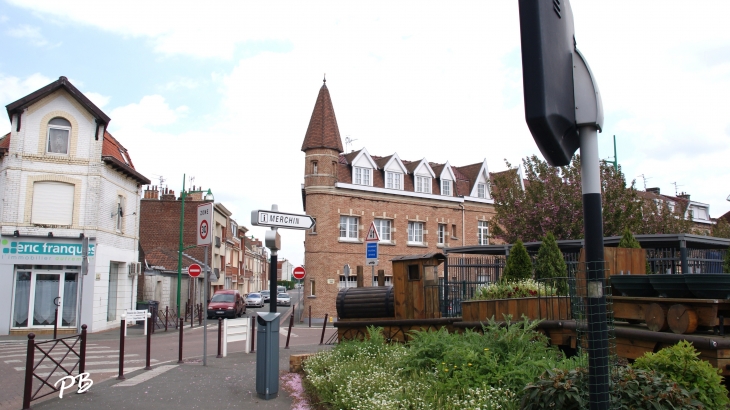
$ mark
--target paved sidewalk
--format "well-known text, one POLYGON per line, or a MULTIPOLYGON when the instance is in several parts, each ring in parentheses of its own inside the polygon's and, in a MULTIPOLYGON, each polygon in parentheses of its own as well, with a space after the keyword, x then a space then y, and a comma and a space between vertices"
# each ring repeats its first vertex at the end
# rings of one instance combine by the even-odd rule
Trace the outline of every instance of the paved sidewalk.
MULTIPOLYGON (((75 394, 75 388, 65 390, 63 399, 56 397, 31 404, 34 409, 150 409, 159 410, 172 409, 176 410, 191 409, 273 409, 288 410, 292 409, 292 400, 279 382, 279 396, 270 400, 259 399, 256 393, 256 354, 232 353, 225 358, 216 359, 215 354, 208 356, 208 367, 202 366, 202 358, 187 359, 185 364, 179 365, 175 362, 157 364, 151 371, 138 370, 125 375, 126 381, 111 379, 96 381, 86 394, 75 394), (160 374, 147 380, 145 376, 152 372, 160 374)), ((288 373, 289 368, 289 358, 291 354, 309 353, 331 348, 331 346, 307 345, 291 346, 289 350, 281 347, 279 364, 280 374, 288 373)))

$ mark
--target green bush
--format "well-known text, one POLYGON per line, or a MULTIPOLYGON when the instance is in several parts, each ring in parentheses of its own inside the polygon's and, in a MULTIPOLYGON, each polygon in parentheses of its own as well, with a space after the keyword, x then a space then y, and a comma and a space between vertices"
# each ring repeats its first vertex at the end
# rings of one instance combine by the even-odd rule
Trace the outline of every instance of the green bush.
MULTIPOLYGON (((619 240, 618 248, 641 249, 641 244, 637 241, 628 228, 625 228, 623 235, 620 241, 619 240)), ((651 266, 647 260, 645 263, 646 274, 652 274, 651 266)))
MULTIPOLYGON (((692 393, 662 374, 657 372, 623 366, 618 367, 614 385, 611 392, 614 404, 618 404, 618 408, 624 409, 643 410, 673 409, 677 410, 706 409, 703 405, 692 397, 692 393)), ((569 370, 554 369, 545 373, 537 382, 528 385, 524 390, 520 408, 524 410, 551 409, 576 410, 588 408, 589 399, 588 394, 588 372, 583 367, 569 370)))
POLYGON ((511 248, 510 253, 507 259, 504 273, 503 280, 512 282, 532 278, 532 272, 533 268, 531 260, 521 240, 518 239, 514 246, 511 248))
POLYGON ((699 354, 689 342, 681 341, 672 347, 665 348, 656 353, 647 353, 635 361, 634 368, 653 370, 663 373, 673 380, 687 389, 697 389, 696 396, 708 409, 726 409, 730 403, 727 389, 723 384, 720 370, 715 368, 709 363, 698 358, 699 354))
MULTIPOLYGON (((549 232, 544 238, 538 252, 535 265, 535 279, 542 279, 563 278, 567 277, 567 266, 562 253, 559 248, 556 240, 553 234, 549 232)), ((566 279, 560 279, 558 280, 549 280, 544 283, 549 286, 557 288, 558 295, 567 295, 568 288, 566 279)))

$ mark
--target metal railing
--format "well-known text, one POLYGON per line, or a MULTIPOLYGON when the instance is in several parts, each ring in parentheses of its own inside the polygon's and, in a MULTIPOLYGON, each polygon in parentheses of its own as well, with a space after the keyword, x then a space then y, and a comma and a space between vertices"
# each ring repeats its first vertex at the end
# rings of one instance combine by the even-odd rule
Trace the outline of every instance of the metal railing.
POLYGON ((55 376, 61 376, 56 380, 68 376, 76 376, 85 372, 86 345, 87 335, 87 327, 84 323, 80 334, 36 343, 34 333, 29 333, 28 338, 23 401, 23 410, 30 409, 30 402, 60 391, 56 385, 57 381, 53 383, 48 382, 55 376), (40 353, 36 362, 36 350, 40 353), (53 367, 48 373, 43 370, 53 367), (35 382, 39 382, 36 389, 34 387, 35 382))

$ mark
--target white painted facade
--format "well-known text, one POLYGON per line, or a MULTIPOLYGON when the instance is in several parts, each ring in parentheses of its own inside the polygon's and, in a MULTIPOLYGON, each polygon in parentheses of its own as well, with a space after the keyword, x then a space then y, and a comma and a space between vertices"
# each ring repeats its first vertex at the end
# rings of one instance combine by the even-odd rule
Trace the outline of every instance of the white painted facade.
POLYGON ((59 329, 75 329, 79 322, 87 325, 90 333, 120 326, 121 314, 127 309, 135 309, 137 277, 128 274, 130 264, 138 261, 138 241, 140 190, 138 181, 102 162, 102 150, 105 128, 100 124, 98 131, 94 116, 65 89, 60 88, 22 110, 20 128, 17 115, 12 116, 9 151, 0 159, 0 219, 3 251, 0 255, 0 335, 52 329, 53 324, 36 324, 29 317, 23 326, 14 319, 22 319, 22 310, 28 310, 28 316, 47 307, 23 301, 26 283, 20 283, 19 275, 30 274, 30 297, 45 301, 52 293, 44 292, 56 279, 45 280, 60 274, 60 283, 76 273, 76 295, 71 296, 74 285, 68 284, 63 297, 70 315, 70 304, 82 300, 80 321, 74 315, 72 324, 59 323, 59 329), (33 222, 34 183, 53 181, 73 186, 73 210, 71 225, 42 225, 33 222), (83 279, 83 297, 80 293, 80 256, 57 254, 28 254, 10 246, 21 242, 38 245, 36 250, 49 249, 51 245, 80 245, 82 233, 94 246, 94 255, 89 260, 88 274, 83 279), (46 141, 50 119, 59 117, 71 123, 67 155, 48 154, 46 141), (110 307, 109 289, 116 285, 116 291, 110 307), (121 217, 116 215, 120 198, 123 212, 121 217), (117 218, 121 218, 121 229, 117 229, 117 218))

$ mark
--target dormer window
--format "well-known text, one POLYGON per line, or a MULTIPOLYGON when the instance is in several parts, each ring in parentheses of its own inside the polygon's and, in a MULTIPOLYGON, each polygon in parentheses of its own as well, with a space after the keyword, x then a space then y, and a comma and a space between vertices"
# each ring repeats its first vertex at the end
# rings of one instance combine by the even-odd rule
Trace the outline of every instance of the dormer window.
POLYGON ((51 120, 48 125, 47 138, 47 153, 55 154, 68 155, 71 126, 69 121, 60 117, 56 117, 51 120))
POLYGON ((482 183, 479 183, 477 187, 477 196, 480 198, 486 198, 486 184, 482 183))
POLYGON ((447 180, 442 180, 441 183, 441 194, 445 196, 450 196, 452 195, 451 190, 451 182, 453 181, 447 180))
POLYGON ((386 172, 386 188, 391 189, 398 189, 398 190, 402 189, 402 180, 403 174, 395 172, 386 172))
POLYGON ((371 169, 367 168, 358 167, 354 167, 354 184, 359 185, 364 185, 371 186, 371 169))
POLYGON ((426 176, 416 176, 416 187, 415 185, 416 192, 425 193, 431 193, 431 178, 426 176))

